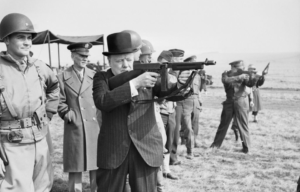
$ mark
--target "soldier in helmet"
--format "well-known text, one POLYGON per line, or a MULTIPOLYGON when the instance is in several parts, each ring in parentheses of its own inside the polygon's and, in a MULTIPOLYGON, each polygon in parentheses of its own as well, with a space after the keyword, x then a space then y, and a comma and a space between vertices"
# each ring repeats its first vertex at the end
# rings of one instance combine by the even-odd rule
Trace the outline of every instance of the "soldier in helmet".
POLYGON ((0 161, 0 191, 31 192, 39 192, 50 191, 53 183, 53 170, 50 157, 49 148, 46 139, 49 121, 57 110, 59 95, 59 87, 57 78, 49 67, 41 61, 30 56, 30 51, 32 44, 32 40, 36 33, 30 20, 27 16, 16 13, 5 15, 0 24, 0 38, 6 44, 7 50, 0 53, 0 85, 1 89, 0 94, 0 139, 4 155, 0 161), (4 157, 7 157, 8 163, 4 157), (3 163, 6 163, 5 168, 3 163))
POLYGON ((143 44, 141 48, 141 52, 140 57, 139 59, 141 63, 151 63, 151 57, 153 52, 155 52, 155 51, 152 45, 149 41, 146 40, 142 40, 143 44))
MULTIPOLYGON (((102 111, 102 125, 100 131, 98 142, 98 166, 97 177, 98 191, 105 192, 111 191, 118 192, 122 192, 126 181, 126 177, 129 172, 130 187, 133 192, 147 191, 152 192, 156 191, 157 185, 157 172, 163 160, 163 149, 162 138, 156 125, 153 103, 141 104, 132 101, 146 99, 152 99, 156 96, 164 96, 176 90, 178 85, 174 78, 170 78, 169 87, 168 92, 161 92, 161 86, 157 79, 159 74, 152 72, 146 72, 116 88, 109 91, 108 79, 124 72, 133 70, 134 53, 138 51, 132 42, 133 37, 129 32, 112 33, 107 36, 108 48, 108 52, 102 52, 108 59, 111 69, 105 72, 99 72, 94 76, 93 96, 96 107, 102 111), (148 86, 150 89, 143 89, 148 86)), ((185 83, 190 75, 188 71, 181 73, 178 77, 179 83, 185 83)))

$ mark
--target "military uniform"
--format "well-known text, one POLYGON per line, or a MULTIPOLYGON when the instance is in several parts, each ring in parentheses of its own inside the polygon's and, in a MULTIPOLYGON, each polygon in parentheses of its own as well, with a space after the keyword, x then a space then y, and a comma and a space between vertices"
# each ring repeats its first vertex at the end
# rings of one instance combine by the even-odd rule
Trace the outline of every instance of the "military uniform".
MULTIPOLYGON (((223 108, 221 116, 221 121, 216 134, 214 141, 211 146, 211 148, 215 147, 220 148, 226 135, 229 125, 233 118, 239 130, 243 146, 243 152, 248 153, 250 145, 250 138, 248 126, 248 115, 249 107, 248 94, 246 90, 246 84, 244 79, 240 78, 240 76, 228 77, 231 72, 224 72, 222 75, 222 81, 225 89, 226 95, 226 99, 223 103, 223 108)), ((234 64, 238 62, 233 62, 234 64)))
POLYGON ((0 180, 0 191, 24 191, 28 192, 35 191, 50 191, 53 181, 53 170, 48 145, 45 137, 48 131, 48 120, 44 118, 39 126, 34 113, 38 110, 45 110, 47 111, 39 115, 45 116, 46 112, 49 119, 57 111, 59 89, 57 79, 51 70, 41 61, 28 57, 27 60, 27 67, 23 73, 19 68, 17 62, 7 52, 2 52, 0 56, 0 62, 1 84, 4 85, 0 100, 1 106, 0 111, 1 115, 0 124, 1 141, 3 145, 10 164, 6 168, 5 178, 0 180), (13 131, 21 133, 22 137, 21 141, 15 143, 9 140, 7 134, 13 131))
MULTIPOLYGON (((176 113, 176 126, 178 127, 182 126, 183 136, 187 141, 186 142, 187 151, 188 157, 193 154, 193 150, 196 138, 198 136, 199 124, 199 117, 201 108, 199 107, 201 106, 199 98, 200 93, 201 79, 200 75, 197 73, 193 81, 192 87, 194 91, 194 94, 186 99, 181 101, 177 102, 176 113)), ((195 55, 184 60, 184 62, 190 62, 196 60, 195 55)))
MULTIPOLYGON (((18 192, 22 191, 31 192, 39 192, 50 191, 53 183, 53 170, 51 162, 49 144, 47 141, 49 120, 57 111, 59 88, 57 79, 52 71, 46 64, 39 60, 30 57, 30 48, 32 43, 31 39, 36 35, 32 23, 28 17, 24 15, 16 13, 12 13, 4 17, 0 24, 0 38, 7 44, 7 52, 0 52, 0 132, 1 158, 1 167, 3 162, 6 164, 4 175, 0 180, 0 191, 13 191, 18 192)), ((4 173, 1 169, 1 175, 4 173)))
MULTIPOLYGON (((60 100, 58 110, 60 116, 64 121, 64 132, 63 155, 63 159, 64 171, 69 173, 69 191, 82 191, 81 180, 83 171, 90 171, 90 175, 91 191, 97 191, 96 183, 97 157, 97 146, 99 130, 99 126, 96 117, 96 108, 92 96, 92 90, 93 78, 96 72, 86 67, 82 68, 82 78, 79 72, 75 69, 74 64, 58 76, 60 87, 60 100)), ((88 50, 92 45, 89 43, 78 43, 69 45, 68 49, 77 54, 82 54, 87 56, 88 50)))

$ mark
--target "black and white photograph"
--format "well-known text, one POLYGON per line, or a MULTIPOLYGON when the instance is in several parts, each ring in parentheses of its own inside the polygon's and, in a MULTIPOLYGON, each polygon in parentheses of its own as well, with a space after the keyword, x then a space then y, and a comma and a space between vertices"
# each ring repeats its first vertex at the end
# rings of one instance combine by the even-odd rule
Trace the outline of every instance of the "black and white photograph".
POLYGON ((242 192, 300 192, 300 0, 153 0, 149 1, 137 0, 85 0, 0 0, 0 192, 242 192))

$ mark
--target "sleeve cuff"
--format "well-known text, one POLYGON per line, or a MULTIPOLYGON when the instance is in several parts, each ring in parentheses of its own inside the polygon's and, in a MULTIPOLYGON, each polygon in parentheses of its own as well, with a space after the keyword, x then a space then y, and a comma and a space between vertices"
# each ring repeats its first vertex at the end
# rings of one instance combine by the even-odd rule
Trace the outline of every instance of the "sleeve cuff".
POLYGON ((138 91, 137 90, 133 84, 132 81, 129 81, 130 88, 131 92, 131 97, 134 97, 138 95, 138 91))

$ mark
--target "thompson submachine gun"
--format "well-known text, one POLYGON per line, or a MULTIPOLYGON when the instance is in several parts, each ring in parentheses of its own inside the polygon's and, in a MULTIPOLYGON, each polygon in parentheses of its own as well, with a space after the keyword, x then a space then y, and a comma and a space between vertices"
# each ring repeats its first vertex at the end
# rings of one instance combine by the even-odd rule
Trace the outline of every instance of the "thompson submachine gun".
POLYGON ((161 91, 167 91, 168 77, 168 69, 172 69, 174 71, 195 70, 203 69, 205 64, 206 65, 215 65, 216 63, 217 62, 213 61, 207 59, 203 62, 187 62, 167 63, 169 62, 163 63, 159 63, 139 64, 135 64, 133 65, 133 69, 132 71, 124 72, 109 79, 108 82, 109 87, 111 90, 122 85, 130 80, 135 78, 143 73, 148 71, 153 72, 159 73, 160 74, 161 82, 161 91))

